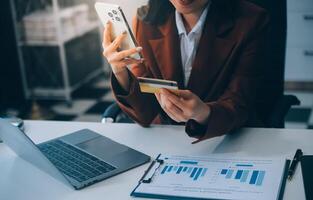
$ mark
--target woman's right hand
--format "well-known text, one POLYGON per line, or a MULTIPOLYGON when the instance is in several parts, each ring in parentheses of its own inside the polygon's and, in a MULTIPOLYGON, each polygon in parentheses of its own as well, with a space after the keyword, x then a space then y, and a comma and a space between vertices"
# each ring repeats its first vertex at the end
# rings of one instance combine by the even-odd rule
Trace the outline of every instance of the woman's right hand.
POLYGON ((117 75, 121 72, 126 72, 127 66, 130 65, 138 64, 143 63, 142 59, 138 60, 133 58, 130 58, 131 55, 138 53, 142 51, 142 47, 139 47, 121 51, 118 51, 118 50, 122 43, 123 39, 127 36, 127 32, 126 31, 122 34, 116 37, 112 43, 112 39, 111 36, 112 26, 112 22, 108 21, 105 26, 103 37, 103 55, 107 60, 111 66, 112 70, 115 75, 117 75))

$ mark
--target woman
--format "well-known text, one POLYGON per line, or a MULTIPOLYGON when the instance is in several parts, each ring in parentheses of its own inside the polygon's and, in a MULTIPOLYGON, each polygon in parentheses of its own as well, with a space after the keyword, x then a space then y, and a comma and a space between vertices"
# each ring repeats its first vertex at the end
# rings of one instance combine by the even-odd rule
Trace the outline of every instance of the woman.
POLYGON ((110 37, 111 23, 106 24, 103 43, 104 49, 103 54, 111 65, 113 73, 111 81, 114 94, 121 109, 142 126, 148 126, 152 123, 171 124, 185 124, 188 135, 194 137, 199 141, 221 135, 243 126, 264 126, 264 122, 271 108, 271 103, 275 97, 266 94, 263 86, 270 83, 264 81, 266 74, 262 63, 264 59, 265 41, 269 19, 265 10, 243 0, 150 0, 148 5, 138 10, 133 29, 135 36, 140 47, 118 52, 118 48, 125 35, 121 35, 112 42, 110 37), (154 95, 140 93, 137 77, 149 77, 177 81, 180 89, 177 96, 165 89, 154 95), (142 53, 145 60, 136 60, 128 57, 133 54, 138 52, 142 53), (131 66, 129 71, 125 66, 131 66))

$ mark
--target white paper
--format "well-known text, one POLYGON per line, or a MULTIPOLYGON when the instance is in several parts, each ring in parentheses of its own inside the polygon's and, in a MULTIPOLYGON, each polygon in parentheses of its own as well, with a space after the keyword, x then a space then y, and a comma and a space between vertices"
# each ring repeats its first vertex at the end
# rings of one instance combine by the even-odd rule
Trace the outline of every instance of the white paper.
POLYGON ((189 156, 166 156, 162 155, 159 159, 164 159, 165 163, 158 168, 152 178, 152 183, 142 183, 136 188, 135 193, 151 194, 156 195, 182 197, 212 199, 265 200, 273 200, 278 199, 279 194, 283 177, 286 159, 249 158, 234 158, 222 156, 199 157, 189 156))

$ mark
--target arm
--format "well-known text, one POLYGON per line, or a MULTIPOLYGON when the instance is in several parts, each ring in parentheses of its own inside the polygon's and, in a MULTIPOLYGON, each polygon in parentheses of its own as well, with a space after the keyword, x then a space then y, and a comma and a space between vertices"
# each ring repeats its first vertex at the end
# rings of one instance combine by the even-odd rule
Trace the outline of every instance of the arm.
MULTIPOLYGON (((241 55, 237 63, 237 67, 227 88, 222 96, 215 102, 209 102, 206 104, 210 107, 211 113, 205 126, 201 126, 193 121, 188 121, 186 128, 186 132, 192 135, 196 132, 202 131, 202 136, 199 136, 200 140, 211 138, 216 136, 220 136, 243 126, 248 122, 250 118, 255 118, 254 113, 256 109, 257 93, 265 83, 264 82, 266 74, 265 69, 263 65, 265 57, 265 47, 268 30, 269 19, 266 13, 259 21, 256 31, 247 39, 241 55)), ((260 126, 263 122, 259 122, 260 126)))
MULTIPOLYGON (((152 77, 152 74, 147 66, 143 63, 137 63, 130 65, 130 70, 128 70, 124 64, 124 69, 118 73, 113 71, 111 78, 111 87, 118 104, 124 112, 128 114, 135 121, 145 127, 150 125, 160 111, 160 107, 157 102, 154 96, 150 94, 144 94, 140 92, 139 84, 136 77, 152 77)), ((138 20, 136 17, 133 24, 134 25, 133 29, 136 37, 138 39, 140 34, 138 30, 138 20)))
POLYGON ((241 54, 237 61, 235 70, 226 89, 216 102, 204 102, 191 92, 189 91, 180 91, 179 96, 173 95, 170 91, 162 90, 160 94, 156 94, 161 106, 172 119, 179 122, 187 122, 186 127, 186 131, 189 136, 199 139, 199 141, 225 134, 232 130, 242 127, 248 122, 250 118, 254 118, 256 107, 257 96, 256 95, 258 91, 264 83, 264 79, 266 75, 262 62, 264 59, 264 46, 267 33, 268 17, 262 19, 262 23, 255 32, 250 34, 247 38, 241 54))

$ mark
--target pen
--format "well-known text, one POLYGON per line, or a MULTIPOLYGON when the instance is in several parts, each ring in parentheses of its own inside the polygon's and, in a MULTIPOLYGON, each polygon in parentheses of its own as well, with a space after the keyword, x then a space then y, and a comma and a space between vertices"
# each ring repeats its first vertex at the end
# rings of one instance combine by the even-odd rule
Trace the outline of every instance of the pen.
POLYGON ((302 150, 301 149, 297 149, 296 153, 295 154, 292 162, 290 167, 288 171, 288 180, 291 180, 295 172, 297 165, 301 158, 303 154, 302 150))

